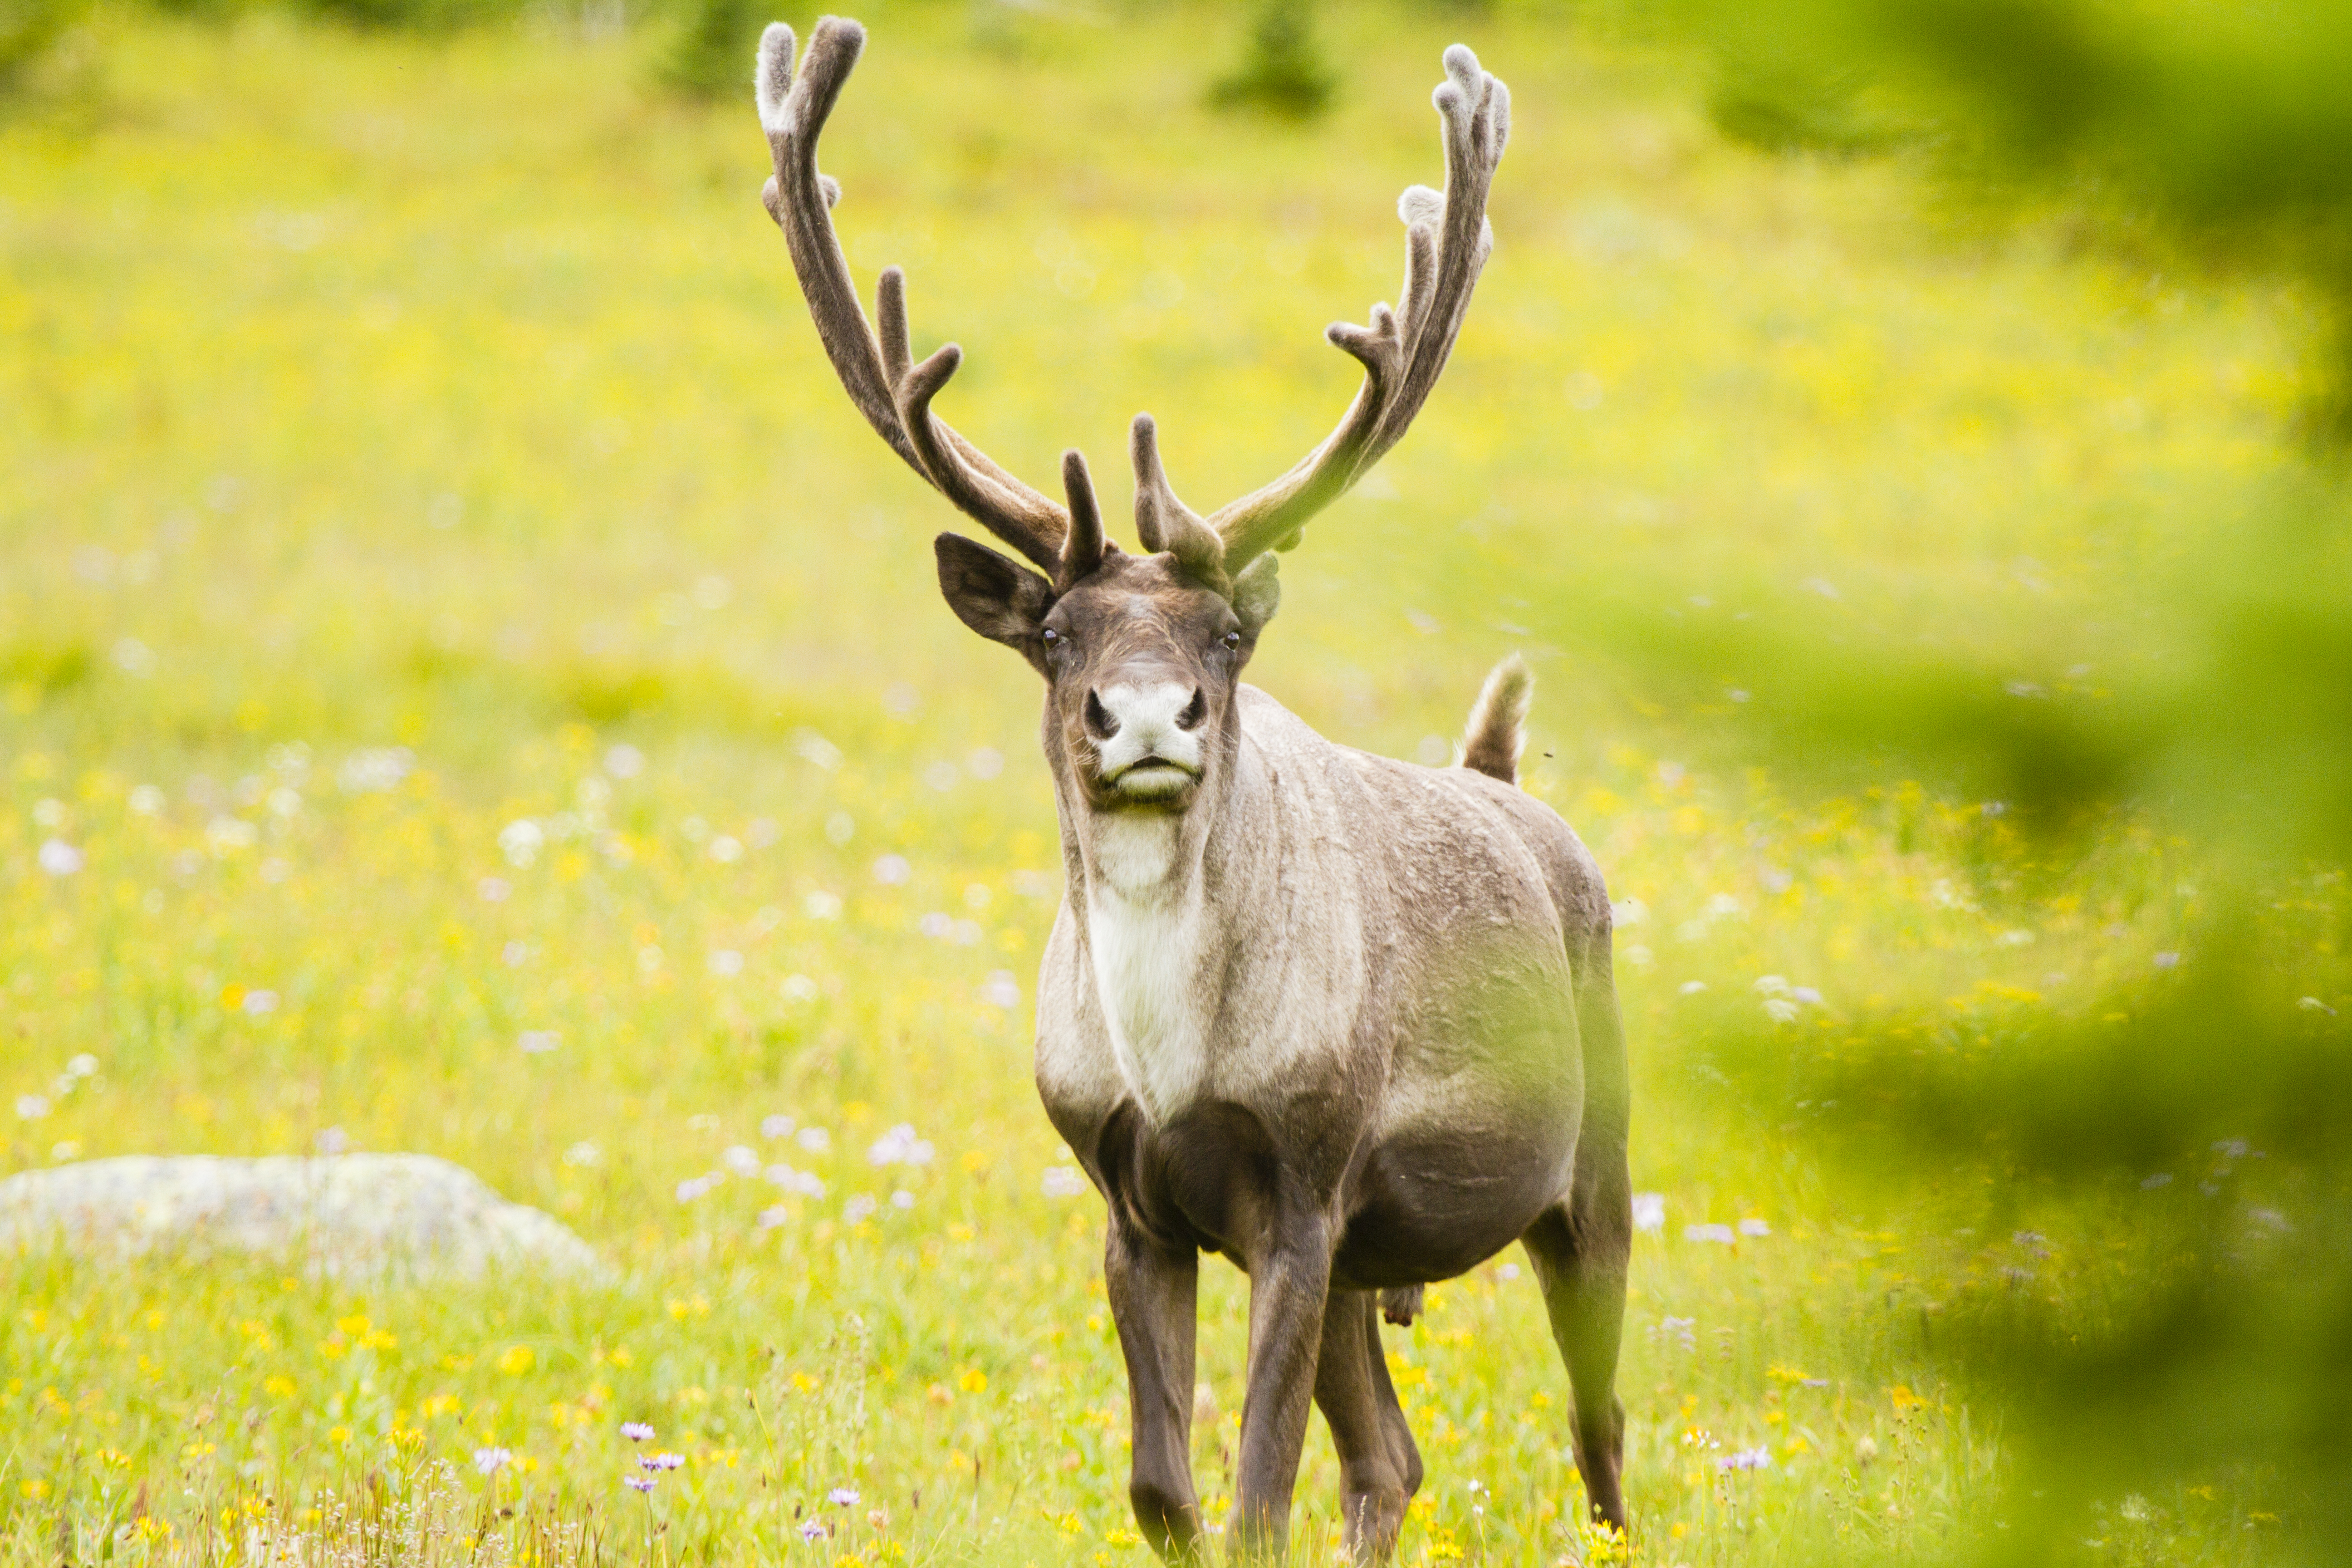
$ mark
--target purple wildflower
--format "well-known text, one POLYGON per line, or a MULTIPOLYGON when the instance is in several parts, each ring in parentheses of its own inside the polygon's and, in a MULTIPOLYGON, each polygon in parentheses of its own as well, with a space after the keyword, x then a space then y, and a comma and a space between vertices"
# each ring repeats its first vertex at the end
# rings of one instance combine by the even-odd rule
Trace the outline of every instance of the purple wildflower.
POLYGON ((632 1442, 641 1442, 652 1439, 655 1436, 655 1429, 648 1424, 641 1422, 625 1422, 620 1428, 621 1434, 632 1442))
POLYGON ((856 1505, 860 1500, 860 1493, 854 1488, 839 1487, 832 1489, 828 1494, 828 1501, 836 1506, 848 1507, 856 1505))
POLYGON ((624 1478, 623 1484, 630 1489, 642 1493, 649 1493, 656 1488, 657 1482, 655 1479, 629 1476, 624 1478))
POLYGON ((1739 1450, 1718 1460, 1719 1468, 1726 1471, 1761 1469, 1770 1468, 1773 1461, 1766 1447, 1759 1447, 1739 1450))
POLYGON ((472 1455, 473 1463, 480 1473, 486 1476, 494 1475, 510 1462, 513 1457, 509 1449, 495 1447, 483 1447, 476 1449, 472 1455))
POLYGON ((658 1452, 641 1457, 639 1463, 644 1469, 656 1472, 673 1470, 682 1468, 687 1463, 683 1456, 669 1452, 658 1452))
POLYGON ((813 1518, 803 1522, 799 1528, 799 1533, 804 1542, 812 1542, 824 1538, 828 1532, 827 1527, 821 1521, 813 1518))

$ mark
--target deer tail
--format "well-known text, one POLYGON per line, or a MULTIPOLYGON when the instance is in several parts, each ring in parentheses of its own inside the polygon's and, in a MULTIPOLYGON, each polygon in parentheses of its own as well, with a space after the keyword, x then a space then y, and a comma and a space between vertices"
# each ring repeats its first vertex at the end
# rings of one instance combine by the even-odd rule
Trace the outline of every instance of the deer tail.
POLYGON ((1533 674, 1521 657, 1514 653, 1491 671, 1470 713, 1462 744, 1461 765, 1507 783, 1515 783, 1524 742, 1524 728, 1532 698, 1533 674))

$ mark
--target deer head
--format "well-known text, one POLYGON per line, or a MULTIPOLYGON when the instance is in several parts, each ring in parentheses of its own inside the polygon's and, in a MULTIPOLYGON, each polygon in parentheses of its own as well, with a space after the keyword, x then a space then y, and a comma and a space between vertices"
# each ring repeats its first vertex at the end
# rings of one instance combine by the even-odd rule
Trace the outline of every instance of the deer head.
POLYGON ((1234 709, 1238 679, 1279 601, 1274 553, 1296 546, 1307 521, 1343 493, 1402 437, 1444 366, 1493 240, 1483 212, 1489 184, 1509 135, 1508 90, 1458 44, 1444 54, 1447 79, 1435 89, 1448 168, 1445 192, 1410 186, 1398 203, 1408 237, 1401 307, 1373 306, 1370 326, 1333 324, 1326 337, 1362 364, 1363 383, 1333 432, 1283 476, 1202 518, 1178 499, 1163 469, 1151 416, 1139 414, 1131 430, 1138 556, 1107 538, 1085 458, 1075 449, 1063 455, 1063 503, 1016 479, 940 419, 931 405, 962 361, 954 342, 913 363, 902 271, 885 268, 877 286, 878 329, 864 314, 830 216, 840 186, 816 169, 816 142, 866 41, 857 22, 823 18, 796 68, 793 30, 772 23, 761 39, 758 108, 774 163, 762 199, 782 231, 823 345, 853 404, 904 462, 1023 560, 947 532, 935 540, 940 590, 971 629, 1019 651, 1047 681, 1047 749, 1071 788, 1094 810, 1185 811, 1215 781, 1238 739, 1234 709))

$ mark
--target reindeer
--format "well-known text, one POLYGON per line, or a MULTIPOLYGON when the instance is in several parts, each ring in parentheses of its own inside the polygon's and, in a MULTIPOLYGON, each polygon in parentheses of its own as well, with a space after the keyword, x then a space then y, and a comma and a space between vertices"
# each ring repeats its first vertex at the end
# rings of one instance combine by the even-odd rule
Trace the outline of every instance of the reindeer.
POLYGON ((1331 743, 1240 677, 1277 605, 1276 555, 1402 437, 1443 370, 1492 243, 1484 201, 1508 134, 1508 91, 1457 44, 1433 96, 1444 133, 1446 191, 1406 190, 1407 265, 1400 306, 1327 334, 1363 366, 1363 384, 1333 433, 1282 478, 1203 518, 1172 491, 1148 414, 1131 427, 1138 555, 1108 540, 1083 456, 1065 453, 1059 504, 1002 468, 931 411, 961 357, 953 342, 913 363, 902 272, 880 273, 877 329, 864 315, 830 216, 840 187, 815 167, 817 140, 865 45, 856 22, 825 17, 795 69, 793 31, 772 24, 761 42, 756 95, 774 167, 764 191, 828 357, 856 409, 909 467, 1023 560, 947 532, 934 540, 940 591, 969 628, 1019 653, 1046 682, 1042 742, 1054 775, 1066 885, 1038 980, 1035 1078, 1047 1114, 1108 1204, 1104 1276, 1130 1384, 1133 1511, 1164 1558, 1198 1553, 1203 1531, 1190 1468, 1199 1254, 1221 1252, 1250 1277, 1247 1376, 1232 1540, 1244 1556, 1281 1556, 1310 1399, 1324 1413, 1341 1467, 1346 1542, 1360 1558, 1386 1557, 1424 1471, 1381 1352, 1378 1317, 1409 1324, 1425 1283, 1459 1276, 1517 1239, 1529 1254, 1574 1390, 1573 1447, 1592 1515, 1622 1531, 1622 1410, 1612 1395, 1630 1237, 1627 1066, 1612 976, 1611 908, 1594 859, 1562 819, 1515 785, 1532 679, 1516 658, 1493 671, 1471 711, 1458 766, 1412 766, 1331 743))

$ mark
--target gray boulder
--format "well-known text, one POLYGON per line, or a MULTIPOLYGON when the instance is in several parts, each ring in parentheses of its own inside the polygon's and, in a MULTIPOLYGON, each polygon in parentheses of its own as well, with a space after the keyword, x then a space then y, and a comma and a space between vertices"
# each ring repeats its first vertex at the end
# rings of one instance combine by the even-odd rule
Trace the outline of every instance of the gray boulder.
POLYGON ((324 1273, 472 1278, 492 1271, 601 1275, 604 1270, 592 1249, 568 1227, 541 1211, 504 1200, 472 1173, 446 1160, 417 1154, 354 1153, 320 1157, 129 1156, 77 1163, 19 1173, 0 1183, 0 1256, 59 1244, 79 1256, 120 1257, 151 1252, 287 1254, 324 1273))

